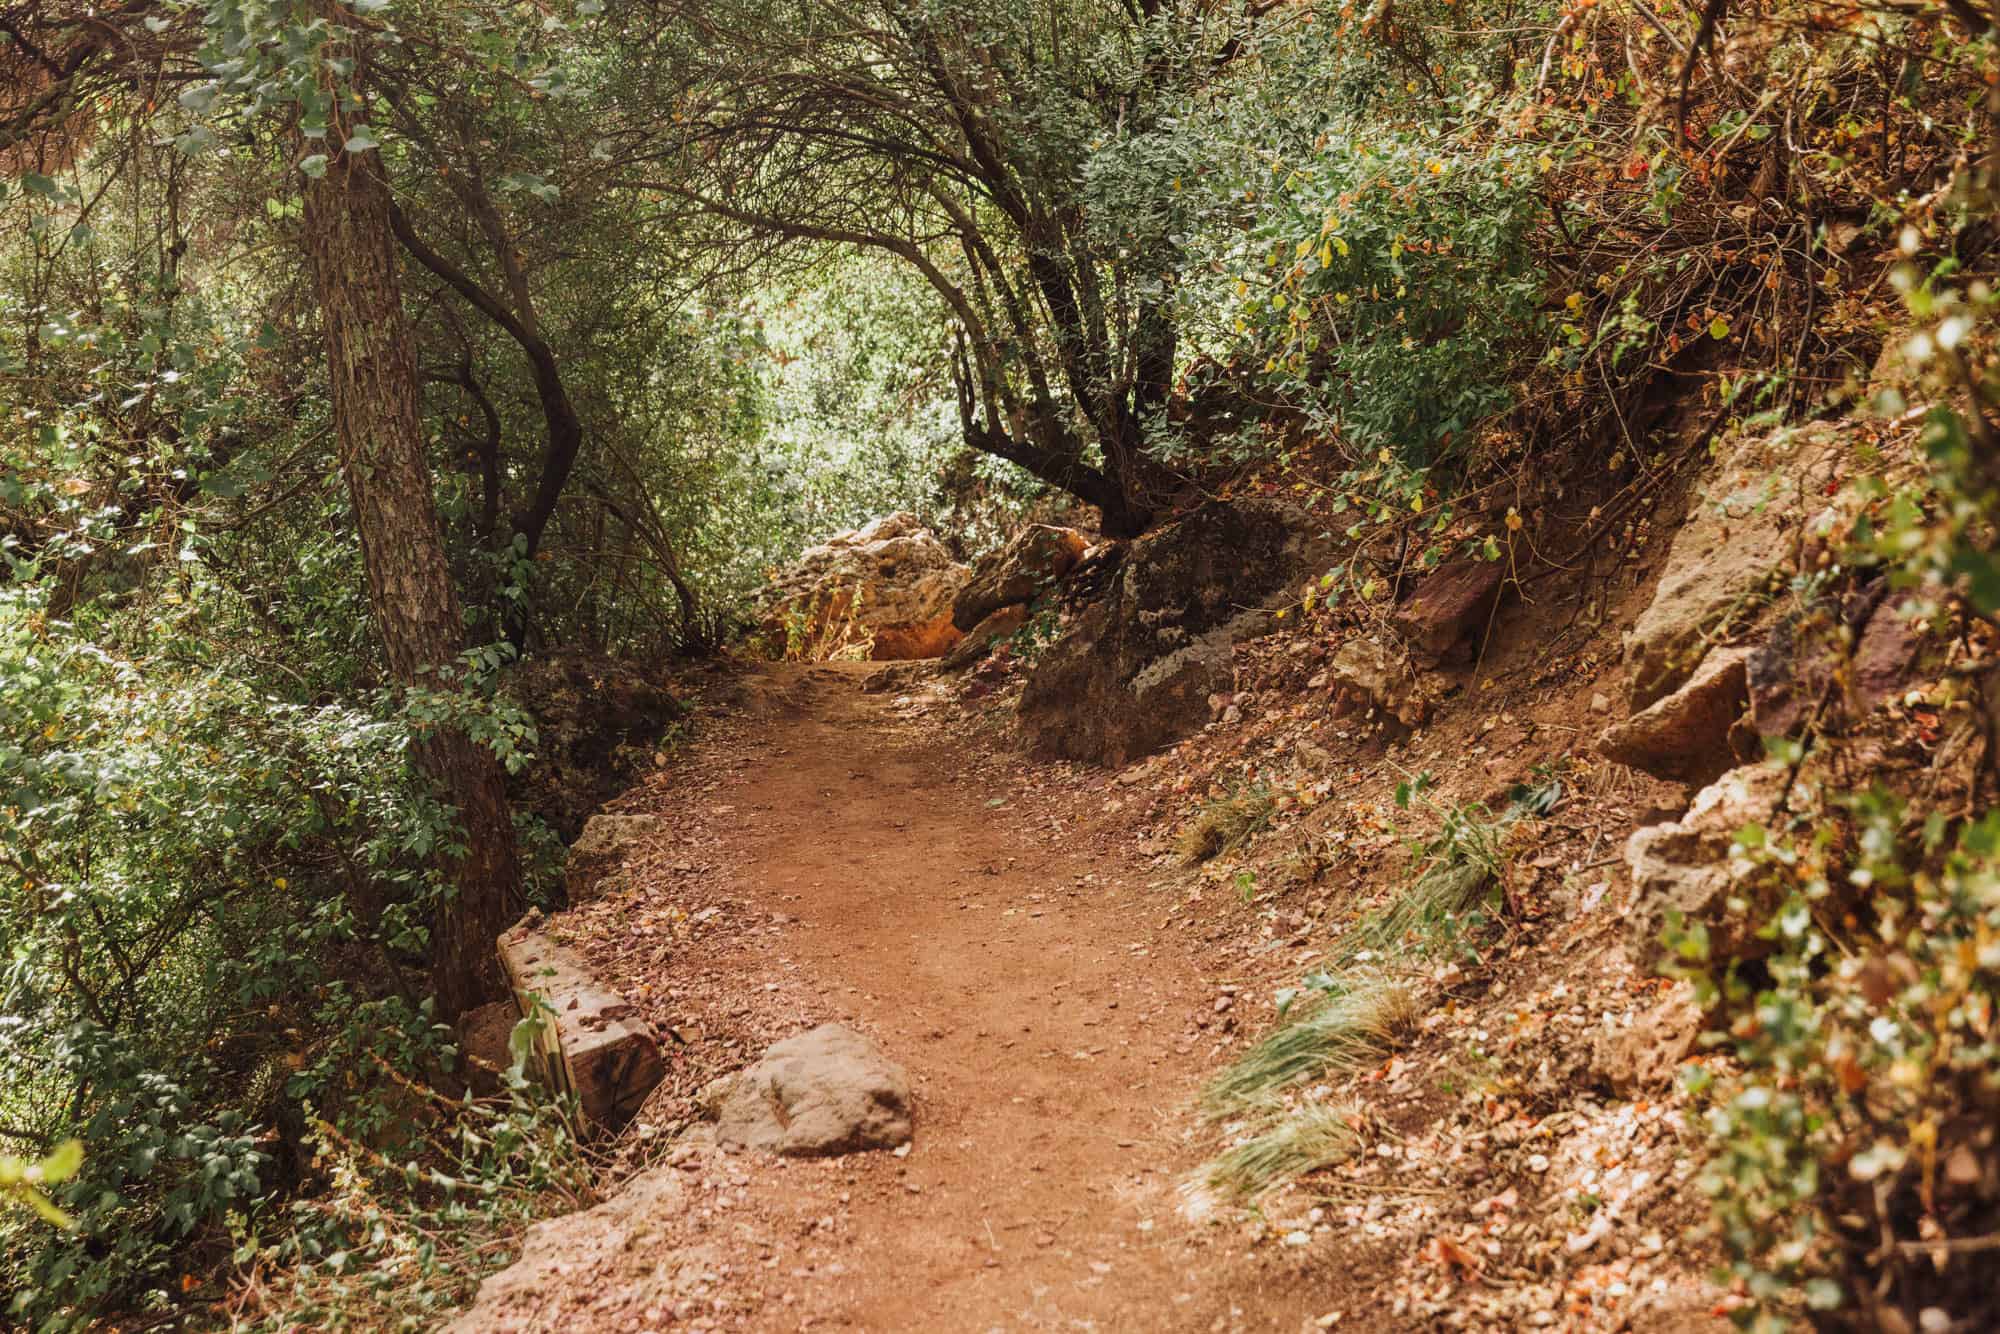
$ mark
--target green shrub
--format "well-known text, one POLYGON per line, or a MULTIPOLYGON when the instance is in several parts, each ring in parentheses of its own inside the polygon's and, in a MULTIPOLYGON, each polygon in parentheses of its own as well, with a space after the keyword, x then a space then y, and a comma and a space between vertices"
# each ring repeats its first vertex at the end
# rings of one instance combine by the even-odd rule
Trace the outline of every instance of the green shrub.
MULTIPOLYGON (((1878 792, 1846 800, 1859 849, 1849 857, 1826 826, 1744 830, 1737 841, 1745 876, 1774 880, 1783 900, 1756 932, 1769 954, 1696 974, 1706 998, 1731 1021, 1714 1037, 1736 1060, 1718 1073, 1695 1066, 1689 1082, 1704 1097, 1711 1155, 1700 1179, 1732 1258, 1731 1270, 1754 1299, 1742 1322, 1755 1329, 1781 1330, 1805 1308, 1843 1327, 1879 1328, 1935 1307, 1967 1327, 1982 1327, 2000 1312, 1982 1266, 1949 1256, 1955 1242, 1990 1238, 2000 1226, 2000 1201, 1989 1189, 2000 1162, 1993 1126, 2000 1111, 2000 813, 1989 812, 1944 846, 1938 819, 1908 825, 1898 800, 1878 792), (1866 896, 1865 926, 1852 925, 1856 892, 1866 896)), ((1697 964, 1707 960, 1700 939, 1684 935, 1675 942, 1697 964)))
POLYGON ((79 1172, 51 1193, 79 1227, 73 1236, 38 1227, 25 1212, 0 1220, 0 1261, 11 1319, 48 1329, 88 1326, 106 1306, 171 1301, 179 1275, 227 1255, 226 1219, 259 1215, 296 1183, 305 1105, 364 1136, 384 1121, 382 1065, 415 1080, 447 1074, 455 1062, 451 1036, 419 1001, 439 861, 461 838, 455 814, 417 776, 406 755, 417 728, 462 725, 518 764, 533 732, 504 702, 435 691, 377 691, 348 704, 296 701, 296 682, 230 647, 242 604, 190 558, 174 570, 171 602, 152 593, 129 612, 90 603, 70 622, 50 615, 55 582, 19 565, 0 597, 0 951, 0 1053, 9 1077, 0 1092, 0 1126, 28 1153, 75 1136, 89 1149, 79 1172))

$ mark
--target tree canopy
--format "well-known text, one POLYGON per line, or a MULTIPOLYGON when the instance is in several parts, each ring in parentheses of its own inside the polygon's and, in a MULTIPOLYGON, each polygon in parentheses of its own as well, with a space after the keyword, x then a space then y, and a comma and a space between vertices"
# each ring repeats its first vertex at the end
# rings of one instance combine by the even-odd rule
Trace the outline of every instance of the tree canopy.
MULTIPOLYGON (((523 660, 574 650, 656 663, 713 651, 746 625, 769 569, 808 543, 891 510, 916 510, 974 555, 1029 513, 1132 539, 1190 500, 1249 491, 1312 495, 1326 530, 1397 551, 1393 580, 1343 566, 1307 596, 1386 605, 1407 574, 1450 560, 1510 559, 1525 519, 1494 498, 1537 469, 1606 480, 1581 531, 1600 539, 1671 469, 1662 405, 1696 392, 1715 419, 1794 421, 1849 405, 1884 339, 1874 294, 1893 289, 1942 394, 1929 475, 1897 497, 1867 559, 2000 611, 1992 533, 2000 419, 1983 345, 2000 185, 2000 85, 1992 0, 1653 5, 1631 0, 477 0, 0 0, 0 950, 0 1189, 50 1155, 45 1206, 82 1232, 0 1223, 7 1320, 82 1329, 112 1310, 176 1311, 183 1276, 253 1255, 305 1268, 370 1243, 368 1204, 288 1211, 333 1191, 315 1148, 403 1189, 440 1229, 479 1208, 525 1211, 580 1172, 559 1112, 519 1090, 467 1109, 449 1149, 397 1141, 399 1097, 460 1063, 454 1021, 494 993, 493 935, 560 891, 556 834, 508 793, 538 744, 514 683, 523 660)), ((1736 1261, 1758 1284, 1790 1272, 1784 1243, 1744 1222, 1736 1261)))

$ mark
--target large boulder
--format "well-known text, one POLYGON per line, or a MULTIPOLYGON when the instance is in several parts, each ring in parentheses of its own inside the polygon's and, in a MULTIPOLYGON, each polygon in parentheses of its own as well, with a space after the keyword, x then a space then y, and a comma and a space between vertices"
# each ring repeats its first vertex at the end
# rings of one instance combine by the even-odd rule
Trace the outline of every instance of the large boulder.
POLYGON ((1028 603, 1071 571, 1089 548, 1085 535, 1072 529, 1037 524, 1029 526, 1002 547, 979 559, 953 603, 953 624, 960 630, 969 632, 1001 608, 1028 603))
POLYGON ((1652 601, 1626 637, 1625 652, 1631 706, 1639 711, 1671 692, 1692 675, 1719 628, 1753 613, 1776 574, 1783 570, 1807 528, 1832 529, 1838 521, 1825 498, 1838 491, 1851 455, 1832 424, 1812 424, 1742 441, 1721 460, 1694 497, 1687 516, 1674 537, 1652 601))
POLYGON ((1045 754, 1119 767, 1197 730, 1209 719, 1208 697, 1233 690, 1232 645, 1267 629, 1271 619, 1258 603, 1290 585, 1302 559, 1302 536, 1283 507, 1267 501, 1213 502, 1135 541, 1105 595, 1084 609, 1037 664, 1020 699, 1019 718, 1032 747, 1045 754))
POLYGON ((702 1100, 717 1123, 716 1137, 719 1144, 765 1150, 787 1157, 831 1156, 873 1149, 893 1149, 909 1140, 913 1130, 908 1076, 872 1041, 849 1027, 829 1023, 772 1045, 755 1064, 710 1086, 702 1100))
POLYGON ((1748 868, 1734 852, 1737 832, 1748 825, 1763 825, 1778 811, 1791 779, 1782 765, 1763 763, 1735 768, 1699 792, 1680 820, 1636 829, 1628 838, 1624 852, 1633 887, 1631 954, 1646 963, 1660 956, 1662 932, 1674 914, 1708 929, 1715 958, 1736 958, 1752 943, 1749 933, 1765 919, 1758 912, 1730 912, 1726 906, 1731 896, 1741 891, 1739 876, 1748 868))
POLYGON ((827 657, 857 649, 877 661, 936 658, 955 645, 961 633, 952 623, 952 605, 969 572, 953 559, 948 549, 913 515, 898 512, 809 549, 775 577, 763 596, 762 634, 771 649, 782 652, 793 642, 807 657, 827 657))
POLYGON ((1600 738, 1597 749, 1609 759, 1662 778, 1698 784, 1712 781, 1737 763, 1730 733, 1747 708, 1746 667, 1752 651, 1744 647, 1710 652, 1692 677, 1682 687, 1607 730, 1600 738))

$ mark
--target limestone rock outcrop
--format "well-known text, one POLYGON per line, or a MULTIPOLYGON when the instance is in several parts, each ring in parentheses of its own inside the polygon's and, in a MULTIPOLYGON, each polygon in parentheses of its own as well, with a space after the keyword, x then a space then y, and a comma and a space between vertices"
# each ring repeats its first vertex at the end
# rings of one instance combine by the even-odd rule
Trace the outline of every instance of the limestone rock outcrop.
POLYGON ((970 573, 914 515, 897 512, 809 549, 775 578, 762 597, 761 635, 768 650, 781 655, 789 646, 807 658, 826 658, 853 652, 879 661, 936 658, 954 647, 962 633, 953 623, 953 603, 970 573))
POLYGON ((992 651, 996 644, 1014 634, 1029 620, 1030 608, 1025 602, 997 608, 976 623, 953 649, 945 655, 940 664, 944 672, 956 671, 971 666, 992 651))
POLYGON ((1738 762, 1730 733, 1747 708, 1746 667, 1752 651, 1745 647, 1710 651, 1690 680, 1621 723, 1611 726, 1601 737, 1597 748, 1605 757, 1662 778, 1700 784, 1709 783, 1738 762))
POLYGON ((1681 819, 1636 829, 1628 838, 1624 852, 1633 887, 1630 951, 1636 960, 1650 962, 1660 957, 1662 932, 1674 914, 1708 929, 1715 957, 1736 957, 1750 951, 1748 933, 1764 918, 1755 912, 1737 913, 1725 910, 1741 869, 1734 854, 1736 833, 1745 826, 1767 822, 1778 808, 1790 781, 1786 769, 1778 764, 1761 763, 1733 769, 1699 792, 1681 819))
POLYGON ((1694 673, 1719 629, 1753 612, 1760 596, 1811 530, 1836 528, 1839 516, 1827 505, 1852 463, 1837 426, 1814 424, 1744 440, 1720 461, 1698 492, 1674 538, 1652 602, 1626 637, 1625 654, 1632 709, 1641 710, 1674 690, 1694 673))
POLYGON ((1025 605, 1067 575, 1077 564, 1089 546, 1084 534, 1071 529, 1038 524, 1029 526, 1002 547, 979 559, 953 602, 953 622, 959 630, 969 632, 997 611, 1015 605, 1025 605))

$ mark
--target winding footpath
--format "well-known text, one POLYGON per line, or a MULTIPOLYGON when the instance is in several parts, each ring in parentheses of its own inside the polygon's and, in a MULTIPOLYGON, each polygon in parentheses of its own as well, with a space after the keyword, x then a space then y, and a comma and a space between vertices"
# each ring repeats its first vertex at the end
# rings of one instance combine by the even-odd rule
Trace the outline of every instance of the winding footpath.
POLYGON ((488 1284, 459 1330, 1308 1330, 1345 1304, 1340 1329, 1366 1328, 1339 1258, 1316 1248, 1247 1248, 1241 1231, 1209 1222, 1183 1189, 1201 1156, 1190 1105, 1216 1060, 1217 989, 1190 934, 1166 930, 1167 894, 1151 888, 1128 848, 1084 832, 1041 796, 1021 796, 1022 763, 950 735, 907 698, 862 692, 865 665, 771 669, 740 687, 734 724, 710 729, 680 772, 725 775, 696 799, 664 775, 617 805, 674 819, 699 803, 705 821, 699 877, 641 881, 627 914, 709 889, 742 927, 674 955, 668 1014, 751 1012, 778 1037, 833 1018, 874 1035, 916 1082, 916 1136, 911 1152, 800 1163, 682 1144, 601 1209, 536 1228, 523 1263, 488 1284), (703 989, 701 978, 731 980, 731 995, 703 989))

